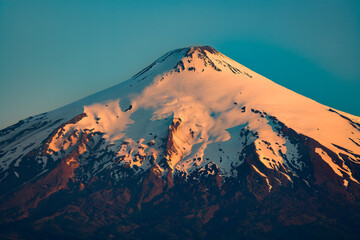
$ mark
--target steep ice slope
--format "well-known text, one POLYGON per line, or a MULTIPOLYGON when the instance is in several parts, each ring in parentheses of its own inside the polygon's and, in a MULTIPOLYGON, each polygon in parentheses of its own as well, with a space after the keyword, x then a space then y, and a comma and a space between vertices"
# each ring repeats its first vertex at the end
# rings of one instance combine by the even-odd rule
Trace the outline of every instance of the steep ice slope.
MULTIPOLYGON (((82 178, 89 179, 108 169, 114 179, 120 179, 128 176, 126 172, 119 170, 118 166, 133 169, 135 173, 143 172, 155 165, 164 176, 169 173, 176 174, 185 172, 189 175, 209 164, 216 164, 223 176, 237 176, 236 168, 244 162, 246 157, 245 149, 253 143, 257 155, 265 168, 278 171, 290 181, 301 173, 306 164, 302 161, 298 142, 294 142, 283 130, 284 126, 293 130, 299 135, 316 140, 324 149, 318 147, 315 152, 336 174, 344 179, 344 186, 349 181, 357 183, 359 179, 355 178, 347 161, 358 164, 360 160, 360 123, 359 118, 330 108, 298 94, 279 85, 228 58, 210 47, 190 47, 169 52, 127 81, 54 111, 25 120, 0 132, 0 177, 1 181, 10 176, 19 178, 19 168, 28 164, 32 166, 28 156, 36 156, 36 170, 25 179, 29 180, 43 173, 59 160, 72 154, 76 148, 76 156, 68 158, 67 163, 75 168, 82 167, 82 178), (327 149, 337 155, 337 161, 328 156, 327 149)), ((255 166, 252 168, 261 176, 267 179, 265 174, 255 166)))

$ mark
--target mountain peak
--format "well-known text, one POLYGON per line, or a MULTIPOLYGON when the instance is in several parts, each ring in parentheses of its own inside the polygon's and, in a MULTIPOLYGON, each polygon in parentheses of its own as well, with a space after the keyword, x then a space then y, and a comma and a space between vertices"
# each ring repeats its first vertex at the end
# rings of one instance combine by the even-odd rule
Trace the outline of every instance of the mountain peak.
POLYGON ((209 70, 214 70, 218 72, 231 72, 234 74, 242 74, 246 75, 251 78, 250 70, 232 60, 219 52, 210 46, 191 46, 189 47, 181 48, 170 51, 165 54, 159 58, 151 64, 135 75, 131 78, 137 80, 138 82, 138 78, 144 79, 145 78, 144 74, 149 75, 167 72, 169 73, 174 71, 179 73, 184 71, 201 72, 206 72, 209 70), (243 70, 238 69, 240 65, 243 70))
POLYGON ((219 52, 215 49, 212 47, 208 45, 195 45, 191 46, 180 48, 175 49, 170 51, 169 53, 174 52, 186 52, 185 56, 186 55, 190 55, 196 51, 197 51, 201 52, 205 54, 205 51, 212 54, 218 54, 219 52))
POLYGON ((186 54, 189 55, 193 53, 193 52, 198 51, 203 53, 206 54, 205 51, 206 51, 212 54, 218 54, 219 52, 212 47, 210 46, 192 46, 188 48, 189 50, 190 51, 186 54))

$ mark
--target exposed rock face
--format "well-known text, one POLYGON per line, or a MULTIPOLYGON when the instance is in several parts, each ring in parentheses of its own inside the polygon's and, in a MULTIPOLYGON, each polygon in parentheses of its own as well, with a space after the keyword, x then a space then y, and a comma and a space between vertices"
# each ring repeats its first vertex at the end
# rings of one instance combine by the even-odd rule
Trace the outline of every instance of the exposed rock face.
POLYGON ((141 239, 282 239, 286 238, 357 239, 360 233, 357 226, 360 222, 360 121, 358 117, 332 109, 299 95, 276 84, 228 58, 212 48, 207 46, 180 49, 169 52, 127 81, 62 108, 27 119, 0 131, 0 239, 141 239))

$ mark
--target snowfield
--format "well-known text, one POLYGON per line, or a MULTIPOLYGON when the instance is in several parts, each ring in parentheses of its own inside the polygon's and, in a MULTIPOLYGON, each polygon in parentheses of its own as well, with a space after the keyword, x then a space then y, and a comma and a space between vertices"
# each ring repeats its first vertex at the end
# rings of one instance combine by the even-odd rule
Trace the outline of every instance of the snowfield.
MULTIPOLYGON (((297 134, 314 139, 320 144, 337 155, 341 162, 335 163, 329 155, 320 148, 316 148, 316 152, 332 169, 338 175, 344 178, 344 187, 351 181, 360 184, 345 161, 344 156, 357 165, 360 161, 360 121, 358 117, 330 108, 285 88, 256 73, 209 47, 191 47, 172 51, 166 54, 129 80, 56 110, 24 120, 21 124, 0 131, 0 182, 10 174, 20 177, 17 169, 26 155, 40 148, 45 150, 41 157, 37 157, 38 173, 47 172, 49 158, 52 162, 72 152, 75 147, 82 146, 78 153, 84 159, 72 160, 83 166, 87 166, 86 176, 90 177, 99 173, 105 169, 114 169, 118 166, 126 166, 134 169, 135 173, 143 172, 156 165, 163 176, 168 172, 162 164, 162 158, 166 160, 173 173, 183 172, 188 175, 203 168, 209 164, 216 164, 223 176, 229 177, 238 175, 234 168, 242 164, 246 158, 244 151, 250 144, 254 144, 259 159, 266 168, 281 172, 288 180, 298 176, 306 164, 302 161, 298 143, 292 141, 284 132, 284 127, 294 130, 297 134), (87 156, 91 155, 98 160, 92 163, 87 156), (70 120, 83 113, 81 118, 75 121, 70 120), (102 154, 107 151, 113 154, 108 156, 102 154), (89 138, 88 142, 78 140, 89 138)), ((272 188, 267 176, 254 165, 253 170, 266 180, 270 192, 272 188)), ((117 180, 128 176, 125 173, 115 170, 112 174, 117 180)))

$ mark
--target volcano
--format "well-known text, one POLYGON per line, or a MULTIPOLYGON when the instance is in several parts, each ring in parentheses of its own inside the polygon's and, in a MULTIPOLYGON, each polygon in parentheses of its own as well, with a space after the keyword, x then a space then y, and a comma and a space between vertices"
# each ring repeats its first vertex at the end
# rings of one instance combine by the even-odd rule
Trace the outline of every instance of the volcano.
POLYGON ((0 238, 5 239, 284 239, 358 239, 360 219, 360 118, 318 103, 281 86, 247 68, 208 46, 184 48, 170 51, 128 80, 56 110, 25 119, 0 131, 0 238))

